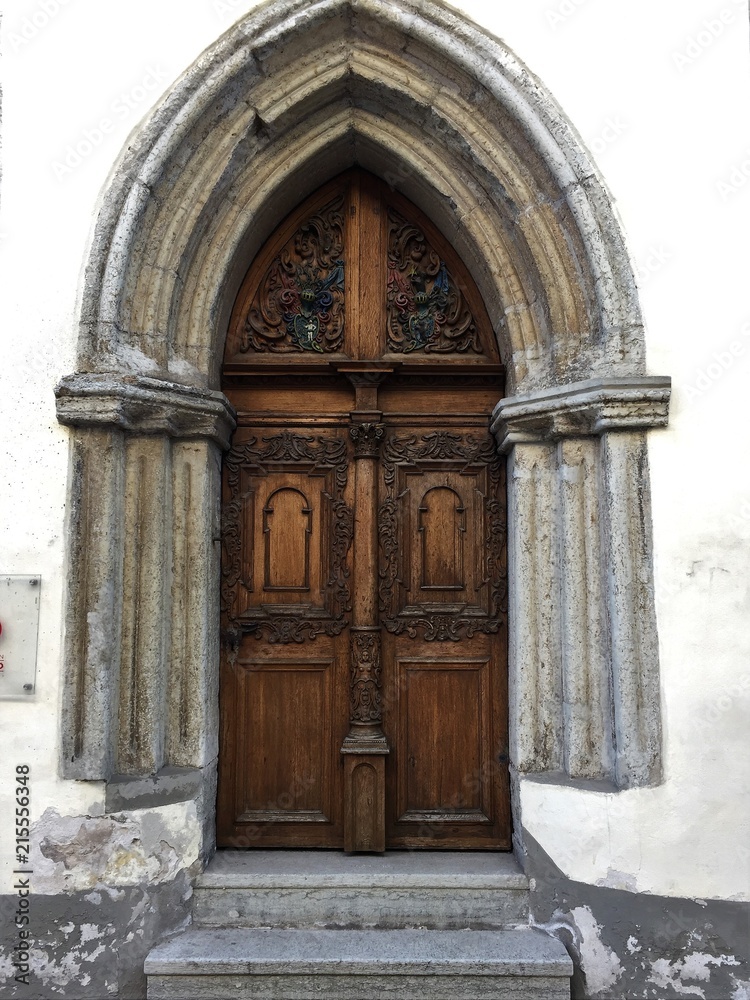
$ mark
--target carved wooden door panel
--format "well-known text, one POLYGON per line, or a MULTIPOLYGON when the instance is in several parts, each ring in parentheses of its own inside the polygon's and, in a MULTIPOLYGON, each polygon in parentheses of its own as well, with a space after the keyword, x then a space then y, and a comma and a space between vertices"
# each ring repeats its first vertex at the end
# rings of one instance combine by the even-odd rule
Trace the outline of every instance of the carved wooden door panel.
POLYGON ((224 550, 223 585, 222 743, 219 821, 220 842, 229 846, 340 846, 342 842, 342 811, 338 754, 348 718, 348 642, 345 634, 351 600, 348 559, 352 533, 349 478, 348 437, 345 430, 296 427, 292 430, 267 424, 240 428, 224 464, 223 529, 224 550))
POLYGON ((313 195, 280 226, 251 266, 235 302, 225 352, 223 387, 238 412, 238 427, 223 466, 221 726, 217 841, 229 847, 324 847, 377 852, 390 848, 510 849, 507 752, 505 498, 504 467, 488 429, 492 408, 502 394, 503 372, 487 313, 471 276, 453 250, 414 206, 362 171, 350 171, 313 195))
POLYGON ((440 417, 428 425, 390 430, 383 448, 380 513, 381 557, 379 594, 383 632, 383 656, 388 676, 382 723, 391 747, 386 793, 387 841, 390 847, 510 848, 508 815, 505 632, 506 565, 505 556, 504 469, 489 435, 480 428, 451 425, 440 430, 440 417))

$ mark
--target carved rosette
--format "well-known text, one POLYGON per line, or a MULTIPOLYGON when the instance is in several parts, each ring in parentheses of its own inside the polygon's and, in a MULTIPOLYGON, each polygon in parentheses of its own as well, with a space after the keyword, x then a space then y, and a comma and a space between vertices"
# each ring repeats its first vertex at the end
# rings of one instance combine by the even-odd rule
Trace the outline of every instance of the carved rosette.
POLYGON ((381 445, 385 435, 385 425, 380 423, 363 422, 351 425, 350 434, 354 444, 354 452, 355 458, 378 458, 380 451, 381 445))
POLYGON ((338 352, 342 349, 344 334, 344 197, 342 193, 303 224, 274 260, 261 282, 246 317, 240 348, 241 352, 293 352, 304 351, 322 353, 338 352))
POLYGON ((419 228, 405 219, 392 208, 388 209, 389 234, 388 257, 387 322, 388 350, 399 353, 418 351, 441 353, 484 353, 475 319, 464 296, 444 262, 431 246, 419 228))
POLYGON ((350 572, 346 558, 352 543, 354 527, 353 511, 344 499, 348 476, 347 441, 332 437, 312 437, 285 432, 263 439, 261 447, 254 437, 232 448, 225 458, 230 496, 223 509, 222 542, 224 552, 221 589, 221 607, 224 635, 238 644, 238 636, 253 633, 256 639, 264 639, 272 643, 299 643, 322 634, 337 636, 350 624, 348 613, 351 609, 350 572), (329 512, 330 547, 325 594, 325 608, 289 612, 281 606, 274 613, 256 607, 240 615, 237 611, 237 596, 242 574, 242 522, 243 510, 242 471, 263 475, 277 466, 298 465, 310 473, 331 475, 332 489, 326 496, 329 512))
POLYGON ((377 631, 365 631, 351 630, 350 718, 353 723, 372 724, 380 724, 382 720, 381 665, 380 637, 377 631))
POLYGON ((378 525, 380 550, 379 603, 382 625, 392 634, 405 634, 413 638, 420 636, 427 641, 455 641, 481 633, 493 634, 499 630, 507 613, 507 582, 505 568, 506 538, 506 519, 502 497, 504 486, 504 468, 491 439, 440 431, 418 437, 389 437, 383 448, 382 462, 386 496, 378 511, 378 525), (419 604, 404 609, 399 592, 400 582, 407 577, 402 562, 405 550, 398 507, 402 499, 397 479, 399 465, 418 470, 420 465, 431 468, 438 461, 449 462, 456 468, 468 471, 484 466, 487 470, 489 492, 483 502, 486 536, 482 567, 482 581, 488 588, 488 604, 486 608, 464 608, 457 613, 424 609, 419 604))

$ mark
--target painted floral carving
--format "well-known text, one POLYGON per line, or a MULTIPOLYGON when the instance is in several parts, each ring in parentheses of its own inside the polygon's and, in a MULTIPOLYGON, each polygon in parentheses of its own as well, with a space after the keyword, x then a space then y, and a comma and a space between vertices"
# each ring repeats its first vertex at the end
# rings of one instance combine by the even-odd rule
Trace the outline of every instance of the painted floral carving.
POLYGON ((442 353, 464 352, 483 353, 475 320, 461 290, 456 284, 445 263, 430 245, 421 230, 391 208, 388 212, 389 234, 388 255, 387 330, 389 350, 398 353, 420 351, 442 353))
POLYGON ((245 320, 240 349, 243 353, 253 350, 260 352, 306 352, 329 353, 341 350, 344 336, 344 196, 340 195, 303 224, 275 258, 259 286, 245 320))

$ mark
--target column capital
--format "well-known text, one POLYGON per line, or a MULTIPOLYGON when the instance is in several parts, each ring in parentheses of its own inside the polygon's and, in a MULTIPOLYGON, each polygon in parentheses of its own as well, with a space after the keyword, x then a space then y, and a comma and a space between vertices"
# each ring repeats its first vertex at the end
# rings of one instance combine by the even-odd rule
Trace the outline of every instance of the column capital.
POLYGON ((501 399, 494 410, 491 428, 501 452, 507 452, 517 443, 539 443, 569 437, 602 435, 606 431, 647 429, 667 426, 671 383, 670 377, 642 376, 643 377, 596 378, 501 399))
POLYGON ((385 435, 385 424, 375 421, 364 421, 362 422, 353 422, 350 426, 350 435, 353 441, 355 458, 378 458, 381 445, 385 435))
POLYGON ((77 373, 64 378, 55 388, 58 421, 68 426, 119 429, 132 434, 162 434, 174 438, 209 438, 224 449, 229 447, 230 437, 237 423, 234 409, 222 392, 198 388, 143 376, 124 376, 114 373, 77 373))

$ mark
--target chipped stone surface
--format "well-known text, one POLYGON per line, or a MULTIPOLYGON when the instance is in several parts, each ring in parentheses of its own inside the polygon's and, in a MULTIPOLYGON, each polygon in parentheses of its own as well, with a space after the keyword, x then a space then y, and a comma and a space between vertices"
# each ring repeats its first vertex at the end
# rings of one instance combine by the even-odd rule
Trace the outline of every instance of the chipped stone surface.
MULTIPOLYGON (((56 996, 75 998, 144 997, 143 960, 153 944, 163 936, 184 926, 189 920, 192 877, 200 870, 203 841, 202 822, 195 799, 166 805, 95 816, 65 816, 50 807, 32 826, 30 986, 16 983, 11 958, 17 942, 12 919, 4 920, 0 933, 0 995, 9 997, 46 998, 56 996)), ((16 900, 0 896, 0 914, 12 916, 16 900)))

